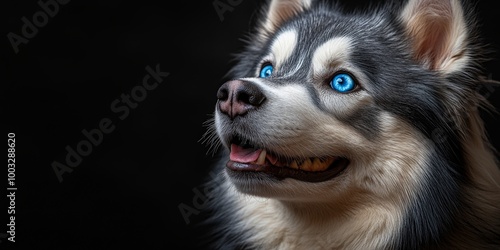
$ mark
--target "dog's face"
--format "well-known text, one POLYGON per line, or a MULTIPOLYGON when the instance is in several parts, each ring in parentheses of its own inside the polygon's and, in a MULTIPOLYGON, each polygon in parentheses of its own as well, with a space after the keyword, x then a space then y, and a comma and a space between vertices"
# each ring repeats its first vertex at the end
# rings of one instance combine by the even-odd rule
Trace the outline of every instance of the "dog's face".
POLYGON ((354 15, 316 11, 307 4, 292 0, 295 11, 282 10, 279 3, 271 4, 261 33, 241 60, 234 79, 223 84, 217 94, 218 100, 215 113, 215 129, 221 142, 231 153, 225 172, 240 192, 285 200, 324 200, 350 202, 361 195, 397 199, 410 195, 426 172, 426 162, 432 161, 433 136, 440 133, 441 117, 450 109, 444 104, 442 88, 447 84, 447 78, 467 66, 467 54, 462 53, 465 39, 459 31, 465 24, 454 2, 442 4, 453 11, 446 15, 446 27, 428 26, 416 17, 421 14, 425 1, 410 1, 398 15, 384 14, 354 15), (436 38, 435 32, 445 32, 446 36, 436 38), (417 29, 427 28, 428 36, 417 29))

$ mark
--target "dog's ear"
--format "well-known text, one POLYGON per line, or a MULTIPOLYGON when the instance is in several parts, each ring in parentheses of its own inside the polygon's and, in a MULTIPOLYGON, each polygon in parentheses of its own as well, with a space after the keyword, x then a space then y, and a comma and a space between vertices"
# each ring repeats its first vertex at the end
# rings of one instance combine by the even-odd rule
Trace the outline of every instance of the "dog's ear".
POLYGON ((401 12, 399 16, 410 39, 412 44, 414 58, 431 70, 439 71, 445 74, 453 72, 461 69, 467 65, 468 57, 466 49, 468 40, 468 32, 463 8, 461 4, 460 0, 408 0, 401 12))
POLYGON ((294 16, 308 8, 311 4, 311 0, 270 0, 267 5, 265 9, 264 8, 265 13, 263 13, 265 16, 263 23, 261 23, 261 28, 260 32, 261 38, 265 38, 276 31, 282 24, 294 16))

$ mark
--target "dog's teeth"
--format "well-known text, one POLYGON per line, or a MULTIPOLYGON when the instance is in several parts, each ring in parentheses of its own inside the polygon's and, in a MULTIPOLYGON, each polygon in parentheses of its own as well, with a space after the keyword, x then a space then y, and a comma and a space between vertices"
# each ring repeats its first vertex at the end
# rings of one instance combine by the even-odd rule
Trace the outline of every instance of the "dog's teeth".
POLYGON ((330 164, 328 164, 328 160, 322 160, 318 158, 315 158, 312 165, 312 171, 323 171, 327 169, 330 164))
POLYGON ((309 171, 313 170, 312 167, 312 163, 310 159, 307 159, 298 167, 302 170, 309 171))
POLYGON ((266 150, 262 150, 257 160, 256 164, 261 165, 263 165, 265 163, 266 155, 266 150))
POLYGON ((322 165, 323 166, 321 171, 325 170, 337 159, 335 158, 329 158, 323 162, 322 165))
POLYGON ((271 154, 266 153, 266 160, 272 165, 276 165, 277 161, 278 163, 278 158, 276 157, 271 154))
POLYGON ((294 161, 296 162, 298 166, 302 165, 305 161, 304 159, 302 159, 294 161))
POLYGON ((321 171, 325 171, 335 160, 337 158, 333 157, 328 157, 330 158, 316 158, 302 159, 284 162, 282 161, 277 161, 275 165, 274 163, 273 165, 279 167, 285 166, 294 169, 298 169, 311 172, 321 171))

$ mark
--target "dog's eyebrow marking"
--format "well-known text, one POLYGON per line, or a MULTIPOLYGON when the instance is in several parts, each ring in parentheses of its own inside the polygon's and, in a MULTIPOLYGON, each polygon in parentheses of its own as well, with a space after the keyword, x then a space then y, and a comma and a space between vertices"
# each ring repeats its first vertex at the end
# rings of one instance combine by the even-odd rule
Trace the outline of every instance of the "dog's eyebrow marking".
POLYGON ((337 37, 329 40, 317 47, 313 55, 312 60, 312 71, 313 75, 317 75, 328 70, 329 67, 331 67, 331 64, 344 62, 348 60, 350 55, 351 49, 351 39, 347 37, 337 37))
POLYGON ((273 54, 276 66, 282 65, 292 54, 296 46, 297 42, 297 32, 294 30, 287 30, 280 34, 272 43, 271 50, 273 54))

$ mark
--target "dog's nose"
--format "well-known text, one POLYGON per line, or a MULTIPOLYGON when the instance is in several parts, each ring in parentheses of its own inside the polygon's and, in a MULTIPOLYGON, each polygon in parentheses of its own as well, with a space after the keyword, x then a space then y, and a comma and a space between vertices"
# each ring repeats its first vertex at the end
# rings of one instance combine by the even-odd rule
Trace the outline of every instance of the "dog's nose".
POLYGON ((254 109, 262 104, 266 98, 262 92, 259 87, 252 83, 247 81, 237 80, 232 80, 223 84, 219 89, 217 93, 217 97, 219 101, 219 107, 221 112, 227 114, 231 118, 244 115, 250 110, 254 109))

